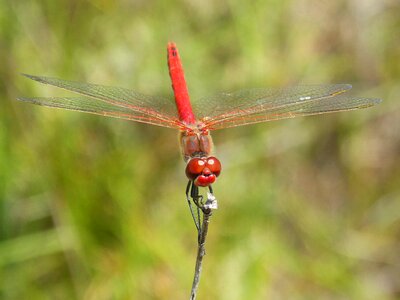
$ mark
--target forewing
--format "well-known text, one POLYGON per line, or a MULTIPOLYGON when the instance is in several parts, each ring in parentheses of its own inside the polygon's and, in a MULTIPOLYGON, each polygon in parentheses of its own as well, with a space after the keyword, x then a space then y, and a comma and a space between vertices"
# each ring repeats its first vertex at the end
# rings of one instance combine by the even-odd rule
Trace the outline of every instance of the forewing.
POLYGON ((157 125, 171 127, 171 124, 175 124, 174 128, 180 128, 184 125, 179 120, 174 102, 164 98, 160 97, 147 96, 124 88, 116 87, 112 87, 95 84, 85 83, 59 79, 55 78, 22 74, 25 76, 36 81, 65 89, 89 97, 75 98, 62 98, 64 97, 44 98, 21 98, 20 100, 42 105, 70 109, 80 111, 84 111, 90 106, 93 113, 101 114, 103 108, 107 109, 111 112, 116 112, 123 108, 124 113, 129 113, 131 120, 139 121, 157 125), (69 99, 65 104, 61 102, 69 99), (100 103, 104 103, 102 107, 100 103), (62 107, 63 105, 70 107, 62 107))
POLYGON ((178 128, 180 125, 173 121, 161 120, 147 114, 136 111, 133 111, 127 108, 113 105, 93 98, 85 97, 41 97, 33 98, 19 97, 18 100, 44 106, 77 111, 99 115, 146 123, 154 125, 172 128, 178 128))
POLYGON ((244 125, 290 118, 293 118, 299 116, 305 116, 358 109, 370 107, 381 102, 381 99, 369 98, 361 98, 353 97, 343 94, 333 96, 300 102, 268 108, 252 113, 234 117, 204 122, 206 127, 210 129, 219 129, 244 125))
POLYGON ((228 93, 221 93, 207 98, 201 99, 193 104, 196 116, 210 129, 216 129, 249 124, 305 115, 360 108, 361 102, 369 103, 371 99, 352 98, 341 95, 352 88, 350 84, 337 84, 335 85, 304 85, 285 88, 255 89, 251 89, 228 93), (317 112, 319 108, 321 111, 317 112))
POLYGON ((338 84, 336 85, 304 85, 281 88, 262 88, 248 89, 231 92, 224 92, 208 97, 202 98, 193 103, 194 111, 196 115, 199 119, 207 118, 208 119, 218 119, 251 113, 255 111, 260 111, 270 109, 303 101, 307 98, 310 100, 331 96, 351 89, 351 85, 345 84, 338 84))

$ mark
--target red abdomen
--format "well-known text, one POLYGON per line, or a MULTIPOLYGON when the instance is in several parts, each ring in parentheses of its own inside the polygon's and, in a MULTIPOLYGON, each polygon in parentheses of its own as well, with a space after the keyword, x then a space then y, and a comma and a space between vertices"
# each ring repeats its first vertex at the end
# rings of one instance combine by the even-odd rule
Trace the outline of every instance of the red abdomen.
POLYGON ((169 73, 171 78, 173 91, 174 91, 175 100, 180 120, 188 124, 195 124, 195 117, 193 113, 186 83, 183 70, 178 51, 176 47, 175 43, 170 42, 167 47, 168 55, 168 61, 169 73))

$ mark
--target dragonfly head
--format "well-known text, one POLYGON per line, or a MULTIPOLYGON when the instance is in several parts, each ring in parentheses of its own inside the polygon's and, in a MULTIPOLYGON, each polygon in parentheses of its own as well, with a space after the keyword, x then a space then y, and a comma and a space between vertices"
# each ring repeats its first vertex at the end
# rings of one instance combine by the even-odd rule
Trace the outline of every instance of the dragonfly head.
POLYGON ((216 179, 219 175, 221 171, 221 165, 220 161, 216 158, 211 156, 212 157, 201 157, 203 158, 195 157, 188 161, 185 172, 187 176, 190 180, 193 180, 195 185, 202 187, 206 187, 214 183, 216 179))

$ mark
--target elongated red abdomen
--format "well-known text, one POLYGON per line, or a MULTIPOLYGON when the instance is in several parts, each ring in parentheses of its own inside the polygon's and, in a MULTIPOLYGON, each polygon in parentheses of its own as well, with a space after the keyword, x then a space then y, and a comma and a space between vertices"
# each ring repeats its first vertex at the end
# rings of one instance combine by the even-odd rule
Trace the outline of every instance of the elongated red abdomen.
POLYGON ((174 91, 175 100, 180 120, 188 124, 195 124, 195 117, 193 113, 191 105, 187 87, 181 62, 177 48, 175 43, 171 42, 167 45, 168 57, 168 61, 169 73, 171 78, 173 91, 174 91))

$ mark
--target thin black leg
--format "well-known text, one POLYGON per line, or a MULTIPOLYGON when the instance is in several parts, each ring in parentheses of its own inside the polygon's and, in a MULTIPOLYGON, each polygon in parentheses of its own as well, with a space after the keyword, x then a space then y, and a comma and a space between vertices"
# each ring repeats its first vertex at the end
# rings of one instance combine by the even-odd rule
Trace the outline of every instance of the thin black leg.
POLYGON ((186 197, 189 207, 191 214, 198 232, 200 232, 200 221, 201 223, 200 217, 199 208, 196 203, 197 216, 197 220, 194 212, 190 197, 193 199, 193 186, 195 186, 193 182, 194 181, 189 180, 189 181, 186 188, 186 197), (189 193, 190 191, 190 195, 189 197, 189 193))
POLYGON ((213 194, 213 190, 211 185, 209 185, 209 191, 212 195, 213 194))
POLYGON ((186 188, 186 196, 190 211, 196 227, 197 228, 199 239, 203 230, 202 225, 205 214, 210 215, 212 209, 217 209, 217 203, 213 194, 213 190, 210 184, 209 188, 209 192, 205 204, 203 201, 203 195, 199 194, 199 187, 195 185, 193 181, 189 181, 186 188), (196 205, 196 210, 195 212, 192 202, 196 205))
POLYGON ((200 210, 202 207, 202 200, 203 196, 201 195, 199 195, 199 188, 193 183, 192 182, 191 196, 193 200, 193 201, 196 205, 197 209, 197 216, 199 227, 200 229, 201 219, 200 210))

